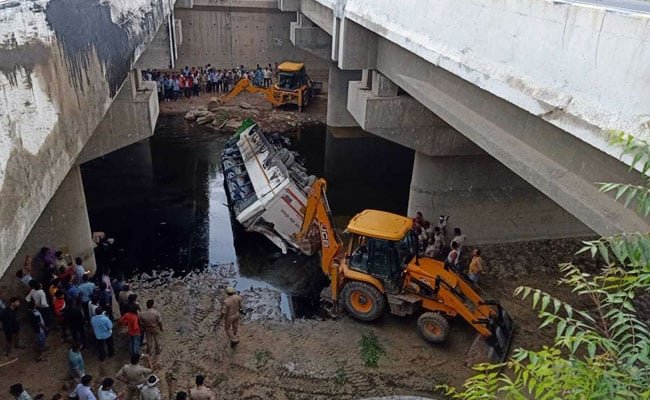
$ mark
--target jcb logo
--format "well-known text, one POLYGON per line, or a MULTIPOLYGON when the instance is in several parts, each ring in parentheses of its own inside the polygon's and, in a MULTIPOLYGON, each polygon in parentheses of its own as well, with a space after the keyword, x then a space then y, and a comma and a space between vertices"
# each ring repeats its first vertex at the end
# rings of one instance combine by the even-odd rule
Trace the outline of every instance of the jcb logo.
POLYGON ((322 246, 326 248, 329 248, 329 237, 328 232, 326 226, 322 223, 320 224, 321 238, 322 246))

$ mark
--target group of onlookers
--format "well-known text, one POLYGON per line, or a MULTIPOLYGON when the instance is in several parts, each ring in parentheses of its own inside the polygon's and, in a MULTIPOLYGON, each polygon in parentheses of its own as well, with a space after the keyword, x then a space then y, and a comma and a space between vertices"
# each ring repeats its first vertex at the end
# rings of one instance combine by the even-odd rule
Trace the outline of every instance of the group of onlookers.
POLYGON ((268 87, 272 85, 273 77, 277 76, 278 64, 276 63, 275 68, 270 64, 263 67, 258 64, 254 69, 247 69, 242 65, 236 68, 228 69, 217 69, 208 64, 202 67, 185 67, 179 71, 172 71, 146 70, 142 72, 144 80, 156 82, 160 101, 174 101, 185 97, 198 96, 202 93, 227 93, 243 78, 250 80, 255 86, 268 87))
MULTIPOLYGON (((425 220, 422 213, 418 211, 413 219, 413 229, 418 241, 418 252, 426 257, 437 259, 445 262, 445 265, 455 270, 460 273, 464 273, 461 263, 461 252, 466 241, 466 237, 458 227, 453 229, 453 235, 447 247, 447 226, 448 216, 440 215, 435 225, 431 225, 429 221, 425 220)), ((481 256, 481 250, 475 247, 472 252, 466 275, 472 283, 478 284, 480 274, 485 271, 485 264, 481 256)))
MULTIPOLYGON (((96 274, 91 279, 91 273, 83 264, 83 260, 78 257, 73 260, 69 254, 43 247, 34 259, 30 256, 26 257, 24 263, 15 275, 25 294, 9 298, 6 304, 0 300, 0 319, 5 338, 5 355, 11 358, 20 347, 21 325, 23 320, 20 316, 22 301, 26 304, 26 316, 35 338, 35 359, 43 362, 46 358, 45 345, 51 330, 59 330, 63 343, 69 343, 67 350, 68 367, 71 377, 77 383, 71 395, 81 400, 101 400, 130 399, 139 393, 130 393, 125 397, 113 392, 113 378, 104 379, 96 391, 90 389, 93 377, 87 374, 83 355, 90 344, 95 348, 100 362, 115 354, 113 332, 114 322, 126 326, 129 338, 128 349, 133 361, 140 358, 142 339, 146 337, 147 351, 153 358, 160 354, 162 348, 160 336, 163 330, 162 315, 155 309, 153 300, 146 301, 146 309, 141 309, 136 294, 131 291, 128 283, 121 279, 111 279, 108 271, 96 274), (119 307, 119 319, 113 309, 114 301, 119 307)), ((16 399, 27 400, 33 399, 20 383, 10 386, 10 392, 16 399)), ((137 384, 143 384, 142 392, 151 392, 152 383, 147 381, 148 376, 137 384)), ((116 375, 118 379, 129 374, 123 372, 116 375)), ((58 394, 52 398, 63 398, 58 394)))

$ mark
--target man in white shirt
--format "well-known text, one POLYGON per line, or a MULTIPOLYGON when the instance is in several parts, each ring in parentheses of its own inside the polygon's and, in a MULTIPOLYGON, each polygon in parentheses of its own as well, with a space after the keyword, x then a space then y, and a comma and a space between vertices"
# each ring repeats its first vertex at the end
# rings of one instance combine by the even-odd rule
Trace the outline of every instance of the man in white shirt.
POLYGON ((141 400, 161 400, 161 393, 158 387, 159 380, 156 375, 151 375, 144 384, 139 385, 140 391, 141 400))
POLYGON ((82 265, 83 261, 80 257, 76 257, 75 259, 74 276, 76 285, 77 284, 81 284, 82 282, 83 276, 87 273, 85 269, 82 265))
POLYGON ((462 234, 461 229, 457 227, 455 228, 454 229, 454 238, 453 236, 452 242, 456 242, 456 243, 458 247, 458 256, 460 257, 464 243, 466 239, 466 236, 462 234))
POLYGON ((44 290, 42 288, 42 284, 36 280, 32 280, 30 283, 31 290, 24 300, 27 302, 33 301, 36 308, 40 313, 44 319, 46 326, 49 326, 50 322, 50 310, 44 290))
POLYGON ((85 375, 81 378, 81 382, 76 386, 75 390, 78 400, 97 400, 91 389, 92 377, 91 375, 85 375))
POLYGON ((97 392, 98 396, 98 400, 115 400, 119 398, 124 398, 123 393, 116 394, 113 390, 112 387, 114 383, 114 380, 110 378, 105 378, 100 387, 99 387, 97 392))

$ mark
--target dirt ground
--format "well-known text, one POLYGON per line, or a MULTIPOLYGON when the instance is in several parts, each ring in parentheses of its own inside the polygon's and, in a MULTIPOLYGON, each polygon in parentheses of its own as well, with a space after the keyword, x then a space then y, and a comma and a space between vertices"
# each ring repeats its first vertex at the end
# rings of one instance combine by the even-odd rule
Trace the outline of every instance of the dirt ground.
MULTIPOLYGON (((460 319, 453 321, 450 336, 444 345, 430 345, 418 336, 415 317, 402 318, 386 314, 373 323, 362 323, 344 315, 337 320, 319 318, 289 321, 281 314, 279 293, 261 289, 242 291, 247 311, 240 331, 241 343, 232 349, 219 322, 220 305, 232 274, 232 265, 225 264, 202 272, 195 272, 182 278, 173 278, 169 275, 134 279, 134 286, 142 304, 153 298, 165 321, 162 356, 155 362, 155 373, 159 376, 164 399, 168 399, 179 390, 188 390, 196 374, 203 374, 220 399, 356 399, 365 397, 395 395, 433 395, 436 385, 445 383, 459 386, 473 371, 465 365, 465 355, 474 338, 473 328, 460 319), (358 341, 368 332, 374 333, 384 351, 376 368, 364 367, 358 341)), ((553 331, 549 329, 538 329, 539 321, 529 302, 522 302, 511 295, 519 285, 529 285, 547 291, 574 304, 579 301, 567 288, 556 286, 560 276, 556 264, 569 261, 580 246, 579 240, 556 240, 483 246, 483 254, 490 267, 481 284, 483 299, 499 299, 515 320, 516 330, 513 347, 537 348, 551 340, 553 331)), ((0 399, 8 398, 8 386, 20 381, 32 395, 43 393, 48 400, 57 392, 66 393, 65 385, 71 385, 68 375, 67 347, 57 331, 50 332, 46 362, 35 362, 32 348, 34 341, 28 325, 23 322, 22 343, 27 347, 17 352, 19 359, 0 357, 0 399)), ((264 99, 256 95, 245 93, 218 110, 235 122, 252 115, 266 131, 286 131, 304 123, 325 121, 327 96, 315 97, 305 112, 272 109, 264 99)), ((117 356, 100 363, 93 346, 83 351, 88 373, 95 377, 95 382, 115 374, 128 358, 126 333, 121 329, 115 328, 117 356)), ((205 95, 187 100, 161 104, 161 114, 184 114, 187 110, 205 106, 212 96, 205 95)), ((596 267, 587 260, 579 259, 589 270, 596 267)), ((122 383, 116 383, 117 389, 124 390, 122 383)), ((2 293, 3 298, 16 294, 2 293)))
MULTIPOLYGON (((459 385, 473 373, 464 363, 466 352, 474 337, 473 329, 461 319, 453 321, 451 335, 444 345, 429 345, 418 336, 414 318, 402 318, 386 314, 374 323, 362 323, 345 316, 336 320, 322 319, 287 321, 279 311, 279 294, 262 290, 242 292, 247 312, 240 333, 242 341, 235 349, 231 349, 218 319, 224 289, 228 282, 231 266, 225 265, 206 271, 193 273, 183 278, 161 277, 135 280, 135 290, 142 302, 153 297, 165 319, 164 350, 155 366, 165 398, 190 386, 195 375, 204 374, 221 399, 351 399, 392 394, 432 395, 436 385, 443 383, 459 385), (385 352, 376 368, 365 368, 359 352, 359 339, 367 332, 374 332, 385 352)), ((571 256, 581 245, 575 240, 520 243, 483 247, 490 269, 481 283, 483 298, 499 299, 513 317, 517 326, 513 347, 537 348, 551 339, 552 330, 538 330, 539 322, 529 303, 511 297, 513 290, 520 285, 529 285, 545 290, 573 303, 578 302, 567 288, 555 285, 559 275, 554 265, 571 260, 571 256), (513 259, 502 254, 516 254, 513 259)), ((45 393, 48 400, 67 380, 66 346, 57 332, 52 332, 48 340, 48 362, 35 363, 30 348, 19 351, 19 361, 0 368, 4 388, 21 381, 32 394, 45 393)), ((114 375, 127 360, 126 334, 118 328, 115 332, 118 355, 100 364, 92 347, 83 353, 89 373, 98 378, 114 375)), ((24 329, 23 344, 33 344, 28 329, 24 329)), ((11 360, 2 357, 0 364, 11 360)))
MULTIPOLYGON (((300 113, 295 106, 290 105, 279 108, 273 108, 269 102, 260 94, 255 94, 243 92, 227 103, 211 110, 217 117, 218 123, 214 130, 223 129, 233 131, 238 127, 243 119, 249 117, 254 119, 265 132, 285 132, 293 130, 302 125, 319 122, 325 124, 327 107, 327 95, 321 94, 312 98, 308 106, 300 113), (223 128, 219 127, 223 121, 223 128)), ((191 109, 205 109, 211 98, 220 98, 221 94, 204 93, 200 96, 182 100, 160 103, 160 113, 167 115, 183 115, 191 109)))

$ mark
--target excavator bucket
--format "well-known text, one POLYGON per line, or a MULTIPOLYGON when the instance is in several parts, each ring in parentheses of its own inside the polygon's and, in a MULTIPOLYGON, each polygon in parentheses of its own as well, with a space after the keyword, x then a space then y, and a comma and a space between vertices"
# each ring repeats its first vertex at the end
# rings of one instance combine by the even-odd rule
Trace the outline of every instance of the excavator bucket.
POLYGON ((514 335, 514 322, 506 310, 497 302, 484 302, 483 304, 489 305, 496 308, 495 314, 483 322, 491 333, 488 337, 477 335, 471 346, 467 353, 466 362, 467 367, 480 363, 502 363, 507 359, 514 335))

